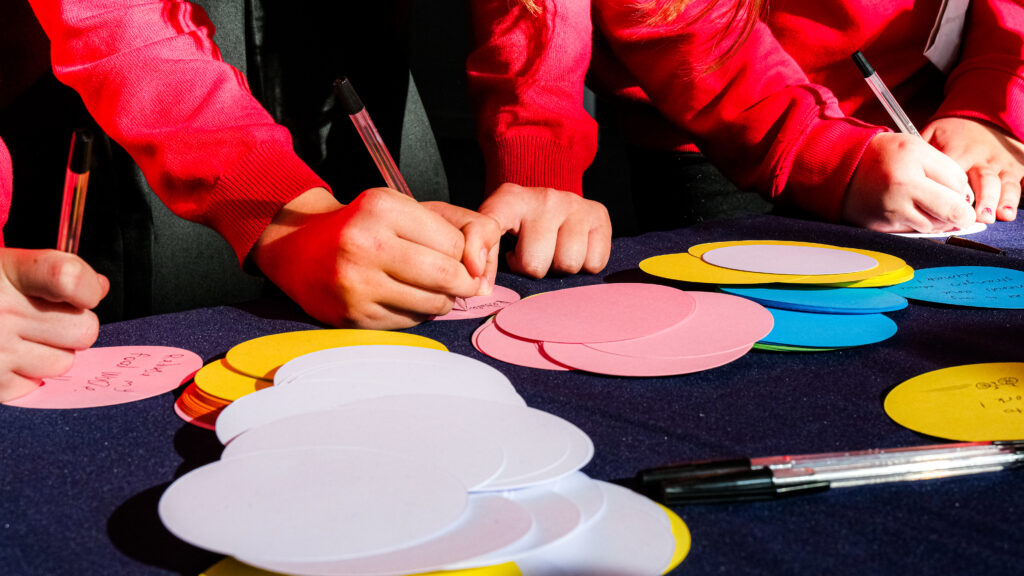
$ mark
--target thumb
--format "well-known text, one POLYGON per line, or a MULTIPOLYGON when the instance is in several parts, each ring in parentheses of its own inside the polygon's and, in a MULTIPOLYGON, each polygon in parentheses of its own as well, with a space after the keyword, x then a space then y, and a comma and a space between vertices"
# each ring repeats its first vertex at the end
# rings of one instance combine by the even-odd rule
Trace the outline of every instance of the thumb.
POLYGON ((75 255, 54 250, 28 250, 6 249, 0 261, 4 274, 15 288, 25 296, 44 299, 49 301, 67 303, 77 308, 90 309, 96 306, 109 291, 109 282, 107 278, 97 273, 83 260, 75 255))

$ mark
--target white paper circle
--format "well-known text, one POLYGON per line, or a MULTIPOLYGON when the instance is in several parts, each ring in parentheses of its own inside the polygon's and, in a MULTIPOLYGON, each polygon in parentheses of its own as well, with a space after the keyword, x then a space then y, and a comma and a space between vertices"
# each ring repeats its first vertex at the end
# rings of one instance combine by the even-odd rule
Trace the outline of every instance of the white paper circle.
POLYGON ((344 406, 335 412, 342 418, 345 411, 371 413, 381 410, 396 410, 408 412, 416 417, 430 415, 468 429, 489 442, 504 447, 505 466, 497 476, 475 489, 479 491, 515 490, 549 482, 577 471, 587 463, 593 455, 593 443, 585 433, 573 424, 552 414, 524 406, 516 406, 460 397, 437 395, 405 395, 366 400, 344 406))
POLYGON ((915 238, 947 238, 951 236, 963 236, 976 233, 981 232, 987 229, 987 224, 980 222, 976 222, 962 230, 955 230, 937 233, 894 233, 892 235, 915 238))
POLYGON ((368 345, 334 348, 311 353, 296 358, 282 365, 275 375, 275 386, 281 387, 300 381, 329 380, 341 383, 396 381, 401 382, 413 381, 425 386, 456 380, 472 382, 476 385, 513 388, 506 375, 491 366, 473 358, 447 351, 405 346, 368 345))
POLYGON ((414 418, 406 411, 380 408, 364 412, 328 410, 289 417, 247 431, 229 442, 222 453, 222 460, 252 453, 322 446, 363 448, 423 458, 454 474, 469 489, 477 488, 498 475, 505 463, 504 449, 473 430, 452 422, 443 415, 431 413, 419 414, 414 418))
POLYGON ((599 482, 605 494, 606 504, 600 516, 562 541, 535 554, 525 555, 515 561, 523 576, 577 576, 583 574, 628 576, 649 576, 663 573, 672 560, 676 545, 667 516, 654 502, 627 489, 609 483, 599 482))
POLYGON ((567 497, 545 487, 517 491, 506 493, 507 497, 523 505, 530 513, 534 519, 533 528, 523 539, 501 550, 466 561, 445 566, 444 570, 455 570, 495 565, 513 561, 522 556, 540 552, 569 536, 582 525, 582 513, 577 505, 567 497))
POLYGON ((292 386, 267 388, 245 396, 228 405, 217 418, 216 433, 221 442, 226 443, 245 431, 285 417, 328 409, 367 399, 410 394, 432 394, 458 396, 525 407, 525 401, 509 386, 459 380, 431 380, 426 383, 415 381, 400 382, 394 381, 346 383, 324 381, 306 382, 292 386))
POLYGON ((750 272, 797 275, 820 275, 843 274, 867 270, 878 266, 878 261, 867 255, 847 250, 810 246, 799 246, 780 244, 750 244, 729 246, 713 249, 703 254, 702 260, 716 266, 750 272))
POLYGON ((421 544, 380 555, 322 563, 270 563, 242 558, 246 563, 271 571, 304 576, 397 576, 438 570, 447 565, 482 556, 503 549, 524 539, 534 525, 534 517, 522 504, 497 495, 472 495, 464 517, 448 531, 421 544))
POLYGON ((447 530, 463 516, 469 498, 466 489, 454 476, 425 461, 367 450, 339 448, 312 448, 294 451, 259 453, 213 463, 197 469, 176 480, 164 493, 157 508, 164 525, 180 539, 211 551, 263 561, 299 562, 335 560, 382 553, 416 544, 447 530))

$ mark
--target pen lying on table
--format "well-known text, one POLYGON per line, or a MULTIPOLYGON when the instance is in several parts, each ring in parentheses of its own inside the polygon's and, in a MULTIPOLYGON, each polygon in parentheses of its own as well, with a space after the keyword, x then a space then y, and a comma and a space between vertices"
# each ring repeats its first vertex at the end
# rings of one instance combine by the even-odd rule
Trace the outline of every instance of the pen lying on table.
POLYGON ((904 481, 922 480, 991 472, 1018 467, 1024 464, 1024 441, 998 441, 947 444, 864 451, 703 461, 679 464, 643 470, 634 478, 619 482, 667 505, 755 501, 823 491, 829 489, 904 481))

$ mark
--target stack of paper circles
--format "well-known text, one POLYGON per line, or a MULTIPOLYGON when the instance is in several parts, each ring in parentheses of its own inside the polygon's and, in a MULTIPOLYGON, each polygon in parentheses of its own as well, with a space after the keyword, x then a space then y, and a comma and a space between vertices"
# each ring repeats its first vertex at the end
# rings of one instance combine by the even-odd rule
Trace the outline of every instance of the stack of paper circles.
POLYGON ((184 420, 192 424, 212 430, 220 413, 231 403, 256 391, 272 386, 275 373, 280 366, 292 359, 312 352, 326 349, 377 344, 447 350, 444 345, 432 339, 412 334, 389 331, 334 329, 297 331, 270 335, 243 342, 230 349, 225 358, 210 362, 195 373, 194 382, 187 387, 175 403, 175 412, 184 420))
POLYGON ((477 330, 473 337, 474 346, 481 352, 497 359, 518 365, 555 370, 573 369, 619 376, 662 376, 688 373, 717 367, 739 358, 772 329, 772 317, 762 306, 745 299, 725 294, 683 291, 666 286, 636 283, 621 283, 583 286, 539 294, 508 306, 477 330))
POLYGON ((245 564, 278 573, 309 575, 348 574, 404 575, 439 570, 478 569, 498 575, 511 564, 521 574, 660 574, 679 564, 689 548, 689 535, 680 519, 646 498, 615 485, 593 480, 579 471, 593 457, 593 443, 582 430, 559 417, 527 406, 502 373, 477 360, 440 350, 386 345, 334 348, 299 357, 275 369, 275 385, 253 391, 225 407, 216 423, 217 436, 226 444, 220 460, 184 475, 167 488, 158 506, 161 519, 171 532, 191 544, 231 556, 245 564))
POLYGON ((641 268, 652 274, 678 280, 719 283, 724 292, 756 301, 768 308, 774 317, 774 328, 754 346, 759 349, 778 351, 821 351, 877 343, 896 334, 896 324, 882 313, 900 310, 908 305, 905 298, 877 287, 908 281, 915 273, 900 259, 883 253, 821 244, 781 241, 741 241, 704 244, 691 247, 687 253, 655 257, 641 262, 641 268))
POLYGON ((920 270, 913 280, 892 288, 893 292, 909 299, 948 305, 981 308, 1006 309, 1024 309, 1024 272, 1010 268, 980 266, 933 267, 920 270))

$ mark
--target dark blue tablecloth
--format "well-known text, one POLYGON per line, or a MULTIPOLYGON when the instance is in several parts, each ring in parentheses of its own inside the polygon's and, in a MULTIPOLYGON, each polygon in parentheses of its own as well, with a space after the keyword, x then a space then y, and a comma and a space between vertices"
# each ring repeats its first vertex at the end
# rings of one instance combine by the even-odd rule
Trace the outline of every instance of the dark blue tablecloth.
MULTIPOLYGON (((902 446, 937 442, 894 424, 883 412, 882 399, 893 386, 923 372, 966 363, 1024 360, 1024 311, 975 310, 914 303, 891 316, 900 326, 898 335, 881 344, 833 352, 790 354, 755 351, 722 368, 673 378, 631 379, 520 368, 484 357, 474 350, 469 338, 479 321, 431 322, 410 331, 440 340, 455 352, 481 359, 505 372, 530 405, 572 420, 594 439, 597 454, 584 471, 601 480, 630 476, 639 469, 674 461, 743 455, 760 456, 902 446)), ((219 557, 178 542, 161 527, 155 503, 172 479, 219 456, 220 446, 211 432, 183 424, 172 411, 172 393, 128 405, 81 410, 39 411, 0 406, 0 575, 91 574, 106 576, 158 574, 196 575, 219 557)), ((676 508, 693 533, 693 548, 677 574, 1024 574, 1019 532, 1024 516, 1024 474, 1010 471, 972 477, 839 490, 772 502, 676 508)), ((524 294, 590 283, 625 280, 655 281, 639 272, 636 264, 652 255, 682 251, 695 243, 742 239, 779 239, 821 242, 882 251, 902 257, 914 267, 978 264, 1024 269, 1024 225, 1001 224, 975 238, 1007 248, 1005 256, 837 226, 771 217, 712 222, 683 230, 616 240, 609 268, 600 275, 533 281, 503 273, 498 282, 524 294)), ((173 345, 193 350, 209 362, 242 341, 270 333, 308 328, 313 324, 289 305, 261 303, 252 306, 204 309, 105 325, 97 345, 173 345)), ((690 290, 709 287, 677 284, 690 290)))

